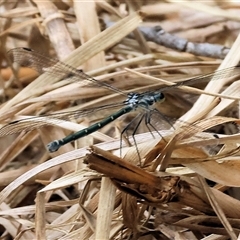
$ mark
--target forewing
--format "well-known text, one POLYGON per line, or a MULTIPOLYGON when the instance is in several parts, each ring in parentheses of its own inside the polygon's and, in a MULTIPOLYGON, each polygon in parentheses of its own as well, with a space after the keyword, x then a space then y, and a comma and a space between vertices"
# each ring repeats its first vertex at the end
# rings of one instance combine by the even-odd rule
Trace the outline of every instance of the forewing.
POLYGON ((98 83, 98 81, 90 76, 89 76, 81 71, 74 68, 62 62, 57 60, 58 59, 48 57, 38 52, 28 48, 14 48, 9 51, 8 54, 9 57, 12 62, 17 62, 20 66, 32 68, 41 74, 44 73, 52 74, 52 75, 60 77, 60 79, 67 79, 74 82, 78 82, 82 80, 88 80, 95 83, 98 83))
POLYGON ((221 70, 217 70, 211 73, 193 77, 184 81, 178 82, 171 86, 164 87, 159 90, 163 91, 170 90, 170 89, 178 87, 191 85, 199 83, 208 82, 211 80, 215 81, 227 78, 232 78, 239 77, 240 73, 240 65, 239 65, 232 67, 223 69, 221 70))
POLYGON ((26 132, 48 125, 58 125, 67 121, 80 119, 81 118, 94 113, 95 115, 99 113, 102 117, 104 115, 103 112, 108 113, 118 109, 123 106, 123 103, 118 103, 116 104, 111 104, 99 107, 94 108, 87 110, 75 111, 67 112, 63 112, 49 115, 36 117, 30 117, 19 120, 13 121, 7 124, 0 129, 0 137, 21 132, 26 132))

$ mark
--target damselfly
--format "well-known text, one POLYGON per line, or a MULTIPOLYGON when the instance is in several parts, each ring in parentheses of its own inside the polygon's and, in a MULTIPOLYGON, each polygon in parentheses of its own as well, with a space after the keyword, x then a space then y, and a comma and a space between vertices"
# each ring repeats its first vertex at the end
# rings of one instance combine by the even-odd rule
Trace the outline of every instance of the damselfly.
POLYGON ((41 73, 47 72, 49 74, 57 75, 62 79, 66 79, 77 82, 79 81, 88 80, 99 86, 104 87, 126 96, 126 100, 124 102, 107 105, 88 110, 68 112, 54 114, 46 116, 42 116, 24 119, 11 122, 0 129, 0 136, 11 134, 23 131, 27 131, 46 125, 53 125, 62 119, 64 120, 70 116, 84 116, 91 112, 97 111, 104 108, 106 109, 115 106, 122 106, 121 109, 100 121, 86 128, 59 140, 55 140, 47 145, 48 150, 51 152, 57 151, 62 146, 70 142, 88 135, 100 129, 121 116, 137 109, 144 110, 128 125, 123 129, 121 136, 128 128, 134 122, 133 137, 136 132, 141 122, 144 121, 147 128, 151 131, 150 127, 154 130, 158 131, 151 120, 153 114, 156 114, 160 118, 164 117, 153 105, 158 102, 162 102, 164 99, 163 91, 185 85, 190 85, 196 83, 203 82, 211 80, 213 76, 218 79, 230 76, 237 76, 240 72, 240 66, 238 66, 214 72, 206 75, 200 76, 181 82, 179 82, 172 86, 164 87, 156 91, 140 93, 132 92, 128 94, 110 85, 97 80, 83 72, 55 59, 48 58, 40 53, 27 48, 16 48, 9 51, 8 54, 11 60, 18 63, 22 66, 30 67, 41 73))

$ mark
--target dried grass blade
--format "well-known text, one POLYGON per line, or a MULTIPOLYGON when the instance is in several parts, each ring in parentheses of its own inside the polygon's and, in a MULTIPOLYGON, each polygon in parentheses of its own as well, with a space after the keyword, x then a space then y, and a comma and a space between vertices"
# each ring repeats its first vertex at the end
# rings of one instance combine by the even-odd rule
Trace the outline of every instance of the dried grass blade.
POLYGON ((37 23, 41 22, 43 20, 40 16, 39 18, 36 18, 25 21, 19 24, 15 25, 12 27, 8 28, 8 29, 3 31, 0 33, 0 37, 2 37, 7 34, 8 34, 17 30, 19 30, 27 26, 37 23))
POLYGON ((42 192, 50 191, 54 190, 59 189, 79 183, 83 181, 85 181, 89 178, 90 178, 95 174, 86 169, 80 169, 82 170, 75 171, 72 173, 70 173, 62 177, 57 179, 46 186, 42 189, 39 191, 42 192))
POLYGON ((106 177, 103 177, 101 183, 100 194, 98 207, 97 216, 96 228, 95 239, 109 239, 110 234, 112 217, 114 204, 115 204, 115 200, 116 188, 110 179, 106 177))
POLYGON ((122 17, 118 10, 117 10, 106 1, 96 1, 97 6, 98 6, 110 13, 117 16, 118 18, 122 18, 122 17))
POLYGON ((228 233, 232 240, 237 239, 237 237, 232 228, 223 211, 219 205, 217 200, 214 195, 211 191, 204 178, 200 176, 198 176, 199 181, 207 196, 210 203, 218 217, 228 233))
MULTIPOLYGON (((77 24, 81 42, 83 44, 89 40, 93 37, 99 34, 101 30, 100 29, 97 12, 96 9, 96 2, 94 1, 73 1, 74 5, 73 6, 77 20, 78 24, 77 24)), ((84 65, 85 72, 86 71, 90 71, 90 70, 105 66, 106 65, 104 52, 100 52, 87 61, 84 65)))
POLYGON ((37 8, 32 6, 30 7, 20 7, 13 9, 9 10, 6 12, 2 12, 0 15, 3 18, 14 18, 30 16, 34 14, 37 14, 39 12, 37 8))
POLYGON ((74 46, 73 41, 68 30, 64 21, 64 15, 60 12, 58 10, 57 6, 51 1, 42 1, 34 0, 34 2, 38 8, 40 13, 44 20, 43 19, 43 24, 48 34, 48 36, 57 54, 61 61, 66 56, 70 53, 70 52, 74 50, 74 46))
MULTIPOLYGON (((218 69, 219 70, 234 66, 235 66, 239 63, 240 59, 240 56, 235 52, 239 52, 240 48, 240 34, 239 34, 232 47, 222 63, 218 69)), ((181 121, 182 120, 187 122, 191 117, 195 115, 200 111, 201 111, 204 106, 208 106, 213 100, 213 98, 208 96, 201 95, 197 101, 194 105, 185 115, 181 117, 181 121)), ((220 91, 220 90, 224 85, 227 81, 229 79, 223 79, 218 81, 218 84, 215 83, 215 81, 210 81, 205 89, 207 92, 211 92, 215 93, 220 91)), ((232 100, 229 104, 233 102, 232 100)))
POLYGON ((198 2, 193 2, 195 3, 188 1, 181 1, 177 2, 173 0, 168 0, 168 2, 178 3, 179 4, 189 8, 195 9, 198 11, 202 11, 208 13, 212 15, 214 15, 226 18, 232 20, 236 21, 240 21, 240 17, 237 15, 232 13, 225 10, 220 9, 220 8, 208 6, 209 5, 198 2))
POLYGON ((35 220, 36 228, 36 238, 39 239, 44 240, 46 239, 45 230, 46 232, 45 226, 46 222, 45 217, 45 193, 43 192, 39 192, 37 193, 36 204, 36 216, 35 220))
POLYGON ((87 152, 85 148, 76 151, 68 152, 41 164, 25 173, 16 179, 1 191, 0 196, 0 205, 9 195, 9 194, 20 186, 25 182, 33 177, 39 173, 49 168, 71 161, 73 161, 81 157, 85 156, 87 152))
POLYGON ((86 220, 88 226, 94 233, 96 229, 96 219, 94 215, 85 207, 81 204, 79 204, 79 205, 86 220))
MULTIPOLYGON (((232 84, 220 94, 222 95, 233 96, 233 97, 236 96, 236 97, 240 95, 240 81, 237 81, 232 84)), ((234 102, 228 99, 222 99, 220 104, 215 108, 208 113, 207 116, 208 117, 214 116, 218 114, 225 109, 231 104, 234 102)))
POLYGON ((0 170, 2 169, 8 164, 24 150, 32 141, 36 139, 37 135, 37 133, 35 132, 31 132, 24 135, 22 134, 16 138, 15 139, 2 153, 1 151, 0 158, 0 170))

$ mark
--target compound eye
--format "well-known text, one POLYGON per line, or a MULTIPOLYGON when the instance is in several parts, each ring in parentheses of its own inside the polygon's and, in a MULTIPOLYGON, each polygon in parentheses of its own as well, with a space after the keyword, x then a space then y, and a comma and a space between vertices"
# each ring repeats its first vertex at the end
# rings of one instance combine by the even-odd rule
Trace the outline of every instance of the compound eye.
POLYGON ((165 99, 165 98, 164 94, 160 92, 159 100, 160 99, 161 100, 165 99))
POLYGON ((159 92, 157 96, 156 95, 156 100, 157 102, 161 102, 165 100, 165 97, 163 93, 159 92))

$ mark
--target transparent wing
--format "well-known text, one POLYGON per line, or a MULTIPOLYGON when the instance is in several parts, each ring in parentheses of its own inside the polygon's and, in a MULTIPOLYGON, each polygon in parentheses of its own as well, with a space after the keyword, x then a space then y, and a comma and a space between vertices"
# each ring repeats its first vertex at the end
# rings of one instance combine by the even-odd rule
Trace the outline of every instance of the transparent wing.
POLYGON ((126 95, 126 94, 114 87, 98 80, 88 75, 81 70, 75 68, 56 59, 48 57, 38 52, 28 48, 15 48, 8 51, 8 56, 12 62, 17 62, 20 66, 27 67, 34 69, 41 74, 46 72, 49 74, 60 77, 60 79, 68 79, 69 81, 76 82, 87 80, 102 87, 104 87, 120 93, 126 95))
POLYGON ((161 88, 160 91, 163 91, 178 87, 183 86, 190 85, 198 83, 207 82, 211 80, 212 79, 215 81, 226 78, 231 77, 235 77, 240 76, 240 65, 238 65, 236 66, 220 70, 215 71, 211 73, 194 77, 184 81, 176 83, 174 85, 161 88))
POLYGON ((74 77, 78 77, 78 81, 86 79, 87 78, 77 76, 76 74, 77 70, 74 68, 63 63, 64 62, 59 62, 57 59, 48 57, 40 53, 30 49, 26 48, 15 48, 8 51, 8 55, 11 61, 14 62, 18 63, 19 65, 23 67, 27 67, 31 68, 35 70, 41 74, 45 72, 47 72, 50 74, 61 77, 63 79, 68 78, 72 78, 73 82, 74 81, 74 77))
POLYGON ((44 116, 34 117, 25 118, 20 120, 13 121, 3 126, 0 130, 0 137, 21 132, 26 132, 48 125, 56 125, 65 121, 73 119, 78 119, 88 115, 92 113, 96 114, 98 113, 102 115, 100 116, 106 115, 106 111, 109 112, 120 108, 124 106, 124 103, 115 103, 117 104, 112 104, 106 105, 99 107, 93 108, 86 110, 77 111, 65 112, 58 113, 44 116), (104 112, 105 114, 102 113, 104 112))

